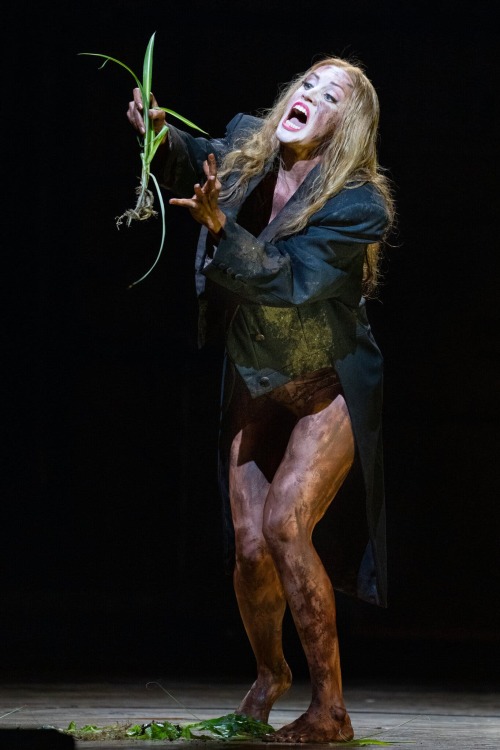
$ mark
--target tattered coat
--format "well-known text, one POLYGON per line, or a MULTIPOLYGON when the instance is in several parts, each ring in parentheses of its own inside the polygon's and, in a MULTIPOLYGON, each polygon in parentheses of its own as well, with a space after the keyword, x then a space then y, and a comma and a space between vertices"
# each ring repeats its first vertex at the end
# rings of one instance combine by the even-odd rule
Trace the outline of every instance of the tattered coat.
MULTIPOLYGON (((245 193, 238 202, 222 207, 228 218, 218 245, 212 248, 206 232, 202 230, 196 259, 197 285, 203 313, 200 327, 210 315, 210 287, 223 288, 231 301, 231 316, 226 326, 225 341, 227 355, 245 382, 253 398, 266 393, 300 375, 327 366, 333 366, 338 373, 351 419, 363 481, 365 500, 361 514, 335 500, 329 513, 339 512, 339 523, 332 522, 331 576, 336 589, 386 607, 386 565, 385 516, 381 430, 382 388, 382 357, 371 332, 361 291, 366 245, 381 240, 387 223, 387 214, 382 195, 369 183, 345 189, 326 202, 299 233, 275 239, 279 229, 298 201, 318 168, 313 169, 299 189, 282 210, 258 236, 253 236, 237 222, 245 201, 273 165, 269 163, 263 173, 251 179, 245 193)), ((170 128, 168 154, 157 161, 156 170, 164 187, 183 197, 192 197, 194 183, 204 181, 202 163, 212 151, 218 160, 241 133, 251 131, 259 121, 255 118, 240 114, 230 121, 224 139, 195 138, 175 128, 170 128)))

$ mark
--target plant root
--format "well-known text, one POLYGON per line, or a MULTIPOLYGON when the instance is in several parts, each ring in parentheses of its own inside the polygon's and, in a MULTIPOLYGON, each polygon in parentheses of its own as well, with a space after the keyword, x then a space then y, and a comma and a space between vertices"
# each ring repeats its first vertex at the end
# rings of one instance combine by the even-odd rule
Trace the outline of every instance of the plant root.
POLYGON ((126 210, 122 215, 116 217, 116 225, 118 230, 125 220, 127 227, 129 227, 134 220, 143 221, 158 215, 157 211, 153 209, 154 197, 153 192, 147 188, 143 189, 140 185, 136 189, 136 193, 139 197, 137 202, 135 208, 126 210))

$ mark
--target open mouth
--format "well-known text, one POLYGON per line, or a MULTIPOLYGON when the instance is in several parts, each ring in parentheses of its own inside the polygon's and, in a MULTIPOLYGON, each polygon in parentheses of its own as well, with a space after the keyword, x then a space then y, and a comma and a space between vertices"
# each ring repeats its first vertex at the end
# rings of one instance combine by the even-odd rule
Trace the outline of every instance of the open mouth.
POLYGON ((310 114, 307 106, 300 102, 295 102, 292 106, 289 113, 283 122, 283 127, 291 131, 299 131, 306 125, 310 114))

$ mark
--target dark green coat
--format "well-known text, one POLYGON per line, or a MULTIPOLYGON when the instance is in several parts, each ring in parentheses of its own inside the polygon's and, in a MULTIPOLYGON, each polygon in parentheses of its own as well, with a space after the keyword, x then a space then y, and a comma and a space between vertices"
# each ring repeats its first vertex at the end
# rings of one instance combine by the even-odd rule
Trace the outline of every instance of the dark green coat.
MULTIPOLYGON (((366 514, 356 520, 354 513, 345 527, 334 523, 335 541, 332 551, 332 577, 335 588, 373 603, 386 606, 385 517, 381 436, 382 380, 382 357, 371 333, 361 292, 364 256, 367 244, 380 240, 388 223, 383 198, 371 184, 345 189, 325 203, 300 233, 275 240, 277 231, 294 207, 318 168, 313 169, 297 192, 271 223, 256 238, 238 224, 238 215, 244 202, 270 168, 271 163, 262 174, 252 179, 242 200, 235 205, 223 206, 227 219, 222 236, 210 259, 207 254, 208 241, 206 231, 202 231, 197 255, 197 285, 203 310, 210 316, 210 287, 223 290, 233 313, 225 334, 227 355, 243 378, 253 397, 266 393, 301 374, 332 365, 339 375, 352 423, 364 483, 366 514)), ((162 184, 181 197, 192 197, 194 183, 203 181, 202 162, 211 151, 219 157, 242 131, 251 131, 259 121, 246 115, 237 115, 228 126, 226 137, 220 140, 195 138, 174 128, 170 129, 170 152, 156 168, 162 184)), ((339 509, 340 516, 349 517, 349 510, 339 509)), ((340 505, 336 499, 331 513, 340 505)))

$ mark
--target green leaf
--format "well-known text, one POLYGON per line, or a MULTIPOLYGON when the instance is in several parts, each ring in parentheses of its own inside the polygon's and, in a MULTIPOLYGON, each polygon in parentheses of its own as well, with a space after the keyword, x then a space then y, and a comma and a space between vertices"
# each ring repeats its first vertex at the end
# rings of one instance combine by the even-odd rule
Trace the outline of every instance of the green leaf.
POLYGON ((182 733, 180 727, 166 720, 161 722, 151 721, 153 722, 143 725, 136 725, 128 729, 126 733, 128 736, 135 737, 139 739, 156 740, 176 740, 180 738, 182 733))
POLYGON ((245 739, 258 738, 275 731, 271 725, 251 717, 239 714, 231 713, 224 716, 187 725, 187 728, 192 732, 197 732, 201 730, 208 731, 219 738, 228 739, 245 739))
POLYGON ((163 127, 155 137, 152 142, 150 146, 150 161, 151 161, 160 145, 163 138, 169 129, 167 125, 164 125, 163 127))
POLYGON ((143 732, 143 727, 140 725, 135 725, 126 730, 126 735, 132 737, 136 736, 140 736, 143 732))
POLYGON ((159 108, 178 119, 189 126, 205 134, 209 134, 205 131, 191 121, 174 111, 168 108, 161 107, 159 108))
POLYGON ((152 85, 153 48, 154 48, 155 31, 149 40, 144 57, 143 68, 143 77, 142 86, 147 97, 144 103, 145 108, 147 103, 149 104, 152 85))
POLYGON ((86 52, 82 52, 77 55, 83 55, 100 57, 105 59, 105 63, 103 65, 108 61, 112 61, 116 63, 124 68, 132 75, 135 80, 138 87, 141 88, 141 82, 133 71, 126 65, 122 62, 113 57, 103 54, 86 52))
POLYGON ((143 115, 145 128, 144 145, 144 154, 146 163, 149 164, 152 158, 150 151, 150 147, 154 137, 154 129, 149 117, 149 109, 151 102, 152 74, 154 41, 156 32, 151 36, 147 46, 143 62, 143 79, 140 87, 143 105, 143 115))

